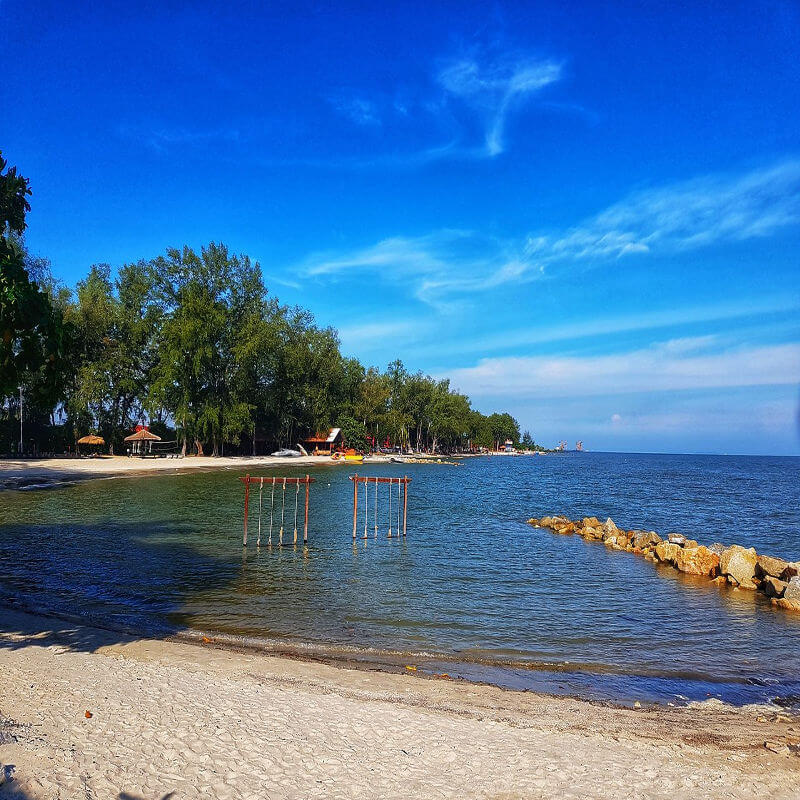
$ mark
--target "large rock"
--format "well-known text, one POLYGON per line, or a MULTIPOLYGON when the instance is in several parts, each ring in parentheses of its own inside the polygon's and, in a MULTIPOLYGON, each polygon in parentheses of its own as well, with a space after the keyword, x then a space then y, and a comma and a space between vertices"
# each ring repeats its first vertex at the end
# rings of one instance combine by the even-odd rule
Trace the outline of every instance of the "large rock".
POLYGON ((586 517, 582 520, 584 527, 597 528, 601 527, 600 521, 595 517, 586 517))
POLYGON ((782 598, 772 600, 773 603, 787 610, 800 611, 800 576, 794 576, 789 580, 782 598))
POLYGON ((764 578, 760 588, 761 588, 768 597, 777 598, 782 597, 788 585, 787 583, 777 578, 767 574, 764 578))
POLYGON ((720 557, 720 571, 734 581, 736 585, 746 589, 755 589, 757 585, 754 581, 757 559, 757 555, 754 548, 747 549, 737 545, 732 545, 725 549, 720 557))
POLYGON ((800 605, 800 576, 794 576, 788 581, 787 586, 784 592, 783 598, 789 601, 794 602, 800 605))
POLYGON ((713 577, 718 573, 720 560, 719 556, 703 546, 690 547, 692 548, 684 547, 679 549, 676 555, 675 566, 681 571, 690 574, 701 575, 713 577))
POLYGON ((667 537, 669 542, 678 545, 683 546, 686 541, 686 537, 680 534, 674 533, 669 533, 667 537))
POLYGON ((680 545, 664 541, 663 541, 656 545, 655 550, 656 555, 661 562, 670 563, 675 563, 677 556, 677 554, 681 549, 680 545))
POLYGON ((646 531, 637 530, 629 532, 633 546, 643 550, 648 547, 652 547, 658 544, 662 541, 659 535, 652 531, 646 531))
POLYGON ((781 578, 789 565, 788 562, 782 559, 764 555, 758 555, 756 563, 756 573, 757 577, 772 576, 776 578, 781 578))

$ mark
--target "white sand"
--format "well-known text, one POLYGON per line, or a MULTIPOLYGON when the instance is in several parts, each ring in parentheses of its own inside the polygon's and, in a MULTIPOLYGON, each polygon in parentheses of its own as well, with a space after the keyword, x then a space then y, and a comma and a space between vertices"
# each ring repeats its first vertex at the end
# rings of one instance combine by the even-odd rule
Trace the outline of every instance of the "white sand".
POLYGON ((185 643, 136 639, 0 609, 0 759, 14 777, 0 788, 0 797, 35 798, 318 798, 662 798, 797 798, 800 794, 800 757, 767 752, 763 741, 798 736, 799 724, 752 709, 735 710, 716 705, 685 709, 629 710, 413 676, 364 672, 185 643))

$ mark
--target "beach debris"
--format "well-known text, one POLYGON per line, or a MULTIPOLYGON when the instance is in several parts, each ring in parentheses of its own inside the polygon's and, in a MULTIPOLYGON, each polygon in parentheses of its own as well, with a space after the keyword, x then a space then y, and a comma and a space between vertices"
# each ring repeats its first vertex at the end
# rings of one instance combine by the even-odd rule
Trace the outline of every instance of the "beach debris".
POLYGON ((414 665, 405 665, 405 669, 409 671, 415 672, 417 671, 417 667, 414 665))
POLYGON ((759 591, 769 598, 773 605, 783 609, 800 612, 800 561, 790 562, 780 558, 756 553, 755 549, 734 545, 724 545, 719 542, 706 546, 679 533, 670 533, 663 539, 654 531, 620 529, 609 517, 602 524, 597 517, 585 517, 580 520, 571 520, 565 516, 545 516, 527 519, 528 524, 538 528, 544 528, 561 535, 577 534, 587 541, 599 541, 611 549, 632 552, 652 562, 667 564, 682 572, 707 578, 719 586, 726 585, 745 590, 759 591))
POLYGON ((91 711, 87 710, 86 710, 84 714, 84 715, 86 719, 90 719, 93 717, 93 713, 91 711))
POLYGON ((633 706, 635 709, 639 709, 642 707, 641 702, 637 700, 637 701, 634 702, 633 706))
POLYGON ((206 644, 209 644, 213 642, 213 639, 210 638, 206 636, 202 636, 202 642, 206 644))

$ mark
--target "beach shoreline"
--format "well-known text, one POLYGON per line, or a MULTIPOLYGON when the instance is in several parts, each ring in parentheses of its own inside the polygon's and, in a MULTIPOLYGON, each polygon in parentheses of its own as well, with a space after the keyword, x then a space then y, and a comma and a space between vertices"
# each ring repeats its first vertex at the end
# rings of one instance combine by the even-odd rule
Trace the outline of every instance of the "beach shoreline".
POLYGON ((218 646, 212 639, 197 643, 129 635, 3 608, 0 630, 0 672, 4 678, 0 715, 0 762, 13 767, 0 797, 50 798, 57 795, 159 797, 173 790, 180 797, 453 797, 635 797, 748 797, 768 791, 772 797, 790 797, 800 773, 800 760, 788 747, 800 728, 795 718, 764 707, 733 708, 713 701, 679 708, 632 709, 456 681, 363 670, 218 646))
MULTIPOLYGON (((297 457, 273 456, 237 456, 233 457, 191 456, 180 459, 154 458, 133 458, 126 456, 105 456, 97 458, 68 458, 64 457, 29 459, 0 459, 0 488, 46 488, 57 483, 119 477, 140 477, 163 474, 178 475, 193 472, 240 469, 243 475, 253 471, 280 468, 336 467, 345 465, 352 468, 353 464, 342 460, 336 461, 327 457, 301 455, 297 457)), ((380 455, 368 458, 367 464, 390 463, 389 457, 380 455)))

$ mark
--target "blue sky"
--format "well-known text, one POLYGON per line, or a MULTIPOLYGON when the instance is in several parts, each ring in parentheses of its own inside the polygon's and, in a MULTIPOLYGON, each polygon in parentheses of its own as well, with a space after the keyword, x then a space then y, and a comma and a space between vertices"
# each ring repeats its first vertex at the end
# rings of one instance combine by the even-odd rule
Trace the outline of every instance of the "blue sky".
POLYGON ((542 443, 581 439, 589 449, 800 454, 798 415, 800 368, 800 6, 796 3, 627 3, 315 4, 180 3, 70 4, 1 0, 0 148, 31 180, 34 193, 27 241, 34 252, 51 258, 56 274, 72 284, 95 262, 121 263, 158 254, 169 246, 220 241, 261 261, 270 290, 286 302, 310 306, 320 322, 339 327, 344 351, 381 366, 399 355, 410 368, 450 377, 482 410, 509 409, 542 443))

